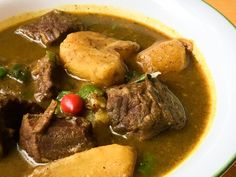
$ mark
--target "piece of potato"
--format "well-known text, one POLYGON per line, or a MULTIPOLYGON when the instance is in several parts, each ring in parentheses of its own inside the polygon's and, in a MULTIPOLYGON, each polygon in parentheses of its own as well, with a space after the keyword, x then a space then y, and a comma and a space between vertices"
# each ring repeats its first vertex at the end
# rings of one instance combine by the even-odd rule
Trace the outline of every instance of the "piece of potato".
POLYGON ((192 51, 192 44, 190 41, 183 39, 175 39, 171 40, 162 42, 156 42, 152 45, 146 49, 140 52, 137 56, 137 63, 140 65, 144 72, 150 72, 148 73, 160 71, 161 73, 176 72, 180 71, 187 67, 189 61, 188 60, 187 51, 192 51))
POLYGON ((122 83, 124 80, 126 69, 126 67, 123 60, 139 50, 139 46, 136 42, 118 40, 113 38, 110 38, 102 34, 94 32, 84 31, 69 34, 64 41, 60 44, 60 57, 65 67, 70 73, 83 79, 89 80, 99 85, 104 86, 108 86, 122 83))
POLYGON ((135 165, 136 159, 136 151, 131 147, 127 146, 123 146, 115 144, 111 144, 113 145, 102 146, 95 148, 90 149, 90 150, 75 154, 66 158, 55 161, 44 166, 37 167, 28 177, 132 177, 135 165))

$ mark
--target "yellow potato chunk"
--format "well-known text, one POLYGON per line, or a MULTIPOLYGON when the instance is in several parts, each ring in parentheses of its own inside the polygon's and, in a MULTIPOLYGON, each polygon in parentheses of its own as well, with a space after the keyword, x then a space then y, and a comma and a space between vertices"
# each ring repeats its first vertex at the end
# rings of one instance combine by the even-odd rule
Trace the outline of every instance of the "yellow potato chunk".
POLYGON ((136 151, 132 147, 128 146, 123 146, 115 144, 111 144, 113 145, 102 146, 95 148, 93 148, 87 151, 81 152, 65 158, 55 161, 44 166, 37 167, 32 173, 29 177, 132 177, 135 165, 136 159, 136 151))
POLYGON ((102 86, 108 86, 122 83, 124 80, 126 69, 124 62, 124 60, 139 50, 139 46, 136 42, 118 40, 113 38, 110 38, 102 34, 94 32, 87 31, 78 32, 69 34, 64 41, 60 44, 60 58, 63 63, 65 68, 72 74, 80 78, 88 80, 102 86))
POLYGON ((174 72, 178 72, 182 70, 187 67, 188 63, 188 57, 187 53, 192 51, 192 44, 190 41, 183 39, 174 39, 169 41, 161 42, 156 42, 152 45, 146 49, 140 52, 137 56, 137 63, 140 65, 144 72, 149 72, 149 73, 158 71, 162 73, 174 72))

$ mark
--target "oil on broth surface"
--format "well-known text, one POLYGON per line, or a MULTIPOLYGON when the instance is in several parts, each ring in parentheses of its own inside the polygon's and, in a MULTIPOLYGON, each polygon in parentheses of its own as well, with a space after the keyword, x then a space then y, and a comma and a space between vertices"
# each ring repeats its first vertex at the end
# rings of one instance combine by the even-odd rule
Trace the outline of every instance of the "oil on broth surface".
MULTIPOLYGON (((129 144, 133 145, 137 148, 139 155, 137 165, 140 161, 140 157, 145 153, 149 153, 155 155, 155 164, 153 168, 152 176, 160 176, 168 172, 183 160, 191 151, 195 147, 206 127, 209 120, 210 104, 210 90, 205 76, 203 70, 198 62, 192 57, 190 64, 186 69, 179 73, 164 75, 160 78, 176 95, 182 103, 185 109, 188 120, 186 126, 182 130, 176 131, 173 130, 165 131, 155 138, 142 143, 128 142, 122 139, 113 136, 113 143, 129 144)), ((88 30, 100 32, 113 37, 120 39, 135 41, 141 45, 141 50, 149 46, 157 40, 165 40, 169 38, 154 30, 131 21, 109 16, 93 14, 80 14, 81 21, 86 25, 88 30)), ((18 26, 14 26, 4 31, 0 32, 0 65, 11 65, 11 63, 18 63, 31 64, 45 54, 45 49, 14 34, 14 30, 18 26)), ((0 166, 1 176, 12 177, 18 177, 23 176, 33 168, 22 158, 20 156, 16 149, 10 152, 10 154, 0 161, 0 166)), ((73 79, 64 74, 61 83, 63 89, 78 90, 82 82, 73 79)), ((16 89, 20 92, 20 90, 27 89, 27 92, 30 92, 31 88, 30 86, 17 85, 13 82, 3 80, 1 83, 0 89, 5 86, 16 89)), ((135 174, 136 177, 140 177, 144 175, 136 169, 135 174)), ((49 49, 54 51, 58 51, 58 46, 49 49)))

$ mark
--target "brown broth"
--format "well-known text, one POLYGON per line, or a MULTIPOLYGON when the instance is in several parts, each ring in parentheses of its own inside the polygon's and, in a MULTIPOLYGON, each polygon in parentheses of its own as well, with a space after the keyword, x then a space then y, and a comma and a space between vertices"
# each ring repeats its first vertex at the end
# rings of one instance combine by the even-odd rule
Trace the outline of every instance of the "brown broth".
MULTIPOLYGON (((113 137, 113 143, 130 144, 136 147, 138 151, 138 164, 143 153, 148 152, 155 155, 155 169, 152 175, 157 177, 167 173, 188 156, 188 155, 197 144, 205 129, 209 120, 210 106, 210 90, 208 87, 208 82, 201 66, 193 56, 192 56, 190 64, 186 69, 179 73, 164 75, 160 78, 176 95, 181 101, 184 106, 188 120, 187 124, 183 129, 178 131, 170 130, 163 132, 155 138, 141 143, 133 142, 128 142, 122 138, 113 137)), ((87 26, 88 30, 100 32, 115 38, 129 40, 138 42, 143 50, 157 40, 165 40, 170 38, 159 32, 137 23, 128 20, 110 16, 94 14, 79 14, 81 21, 87 26)), ((46 50, 38 45, 28 41, 21 37, 14 34, 14 31, 18 25, 8 28, 7 30, 0 32, 0 65, 10 65, 13 63, 22 63, 31 65, 38 59, 44 56, 46 50)), ((0 160, 0 170, 1 176, 8 177, 20 177, 22 176, 33 168, 21 157, 16 149, 14 149, 4 158, 0 160)), ((78 90, 82 82, 71 78, 64 73, 61 82, 60 80, 61 90, 78 90)), ((32 91, 31 85, 24 86, 8 79, 0 81, 1 83, 0 89, 5 88, 14 89, 21 93, 23 90, 32 91)), ((143 176, 136 168, 135 176, 139 177, 143 176)), ((58 51, 58 46, 49 49, 54 51, 58 51)), ((25 96, 22 92, 21 95, 25 96)))

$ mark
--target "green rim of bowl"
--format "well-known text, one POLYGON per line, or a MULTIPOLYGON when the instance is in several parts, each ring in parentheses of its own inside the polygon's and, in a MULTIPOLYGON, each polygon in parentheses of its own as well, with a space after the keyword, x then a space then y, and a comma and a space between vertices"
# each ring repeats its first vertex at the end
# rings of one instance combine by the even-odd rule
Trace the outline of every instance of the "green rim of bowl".
POLYGON ((223 175, 227 170, 227 169, 231 167, 236 159, 236 152, 225 165, 224 163, 224 166, 223 166, 219 169, 218 170, 214 175, 211 176, 213 177, 219 177, 223 175))
MULTIPOLYGON (((233 156, 232 154, 232 157, 228 160, 229 161, 225 164, 219 169, 217 171, 214 175, 211 176, 213 177, 219 177, 225 173, 227 169, 231 167, 231 164, 232 166, 235 160, 236 162, 236 151, 233 156)), ((230 25, 232 25, 236 30, 236 25, 233 24, 227 17, 214 7, 210 4, 209 3, 204 1, 204 0, 201 1, 206 4, 206 5, 214 10, 228 21, 230 25)))

